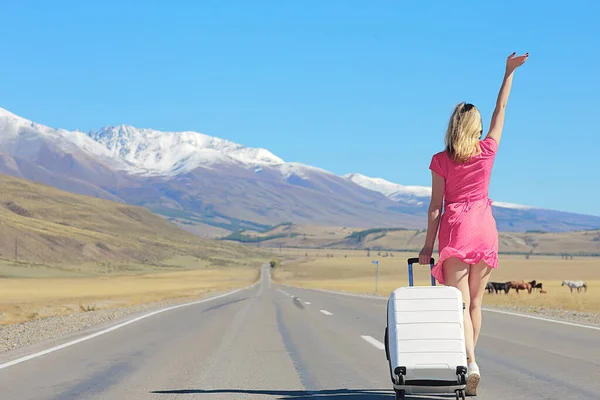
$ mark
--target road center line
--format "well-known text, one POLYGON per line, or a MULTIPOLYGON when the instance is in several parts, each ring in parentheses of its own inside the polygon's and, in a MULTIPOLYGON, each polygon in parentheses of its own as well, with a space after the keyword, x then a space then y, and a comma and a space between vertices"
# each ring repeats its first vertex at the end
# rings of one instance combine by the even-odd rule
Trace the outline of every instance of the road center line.
POLYGON ((321 311, 320 309, 320 312, 326 315, 333 315, 332 313, 326 310, 322 309, 321 311))
POLYGON ((381 350, 383 350, 385 349, 385 345, 379 341, 375 339, 371 336, 367 335, 362 335, 361 337, 366 341, 375 347, 381 350))

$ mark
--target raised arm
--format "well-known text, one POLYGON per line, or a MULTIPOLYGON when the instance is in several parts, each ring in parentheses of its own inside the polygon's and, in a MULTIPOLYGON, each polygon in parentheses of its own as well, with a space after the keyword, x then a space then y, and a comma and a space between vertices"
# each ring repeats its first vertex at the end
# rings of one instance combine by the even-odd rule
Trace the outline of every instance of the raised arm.
POLYGON ((499 145, 503 129, 505 114, 505 110, 508 100, 512 84, 513 76, 515 69, 522 65, 528 58, 529 52, 521 56, 515 56, 515 52, 508 57, 506 64, 506 68, 504 78, 498 96, 495 109, 492 116, 489 131, 486 137, 492 137, 497 143, 499 145))

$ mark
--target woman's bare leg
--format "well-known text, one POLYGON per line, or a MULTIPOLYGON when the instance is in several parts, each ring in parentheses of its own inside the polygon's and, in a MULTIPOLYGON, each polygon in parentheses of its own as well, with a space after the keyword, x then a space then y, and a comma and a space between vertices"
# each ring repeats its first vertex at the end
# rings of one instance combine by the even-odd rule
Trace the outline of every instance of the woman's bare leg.
POLYGON ((481 329, 482 321, 482 314, 481 309, 483 297, 487 283, 488 283, 492 269, 482 261, 477 264, 470 267, 469 280, 470 304, 470 309, 469 307, 471 321, 473 326, 473 339, 474 347, 476 346, 481 329))
POLYGON ((469 275, 470 265, 457 258, 452 257, 444 261, 443 270, 445 285, 455 287, 461 291, 465 307, 464 320, 465 342, 467 356, 470 362, 475 362, 474 345, 474 334, 470 314, 470 300, 471 298, 469 286, 469 275))

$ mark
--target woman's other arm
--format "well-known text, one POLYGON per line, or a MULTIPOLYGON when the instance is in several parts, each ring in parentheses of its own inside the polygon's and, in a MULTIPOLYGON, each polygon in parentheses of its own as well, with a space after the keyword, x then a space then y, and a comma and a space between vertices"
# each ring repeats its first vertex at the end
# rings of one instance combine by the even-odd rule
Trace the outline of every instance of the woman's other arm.
POLYGON ((419 264, 425 265, 429 264, 438 230, 441 218, 445 181, 443 177, 432 171, 432 191, 430 203, 428 210, 428 224, 425 244, 419 255, 419 264))

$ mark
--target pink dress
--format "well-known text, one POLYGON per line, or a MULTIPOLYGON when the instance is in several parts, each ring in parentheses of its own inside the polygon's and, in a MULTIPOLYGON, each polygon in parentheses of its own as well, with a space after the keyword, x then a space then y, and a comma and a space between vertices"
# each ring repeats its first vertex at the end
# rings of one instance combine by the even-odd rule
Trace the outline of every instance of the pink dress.
POLYGON ((494 269, 498 267, 498 233, 495 220, 492 214, 492 202, 488 196, 488 190, 492 168, 498 146, 496 141, 490 137, 480 141, 481 153, 465 163, 458 163, 452 160, 445 151, 439 152, 432 157, 430 169, 445 178, 444 203, 444 209, 439 227, 438 240, 439 257, 431 273, 441 285, 445 283, 442 269, 444 261, 451 257, 457 257, 468 264, 476 264, 482 260, 488 265, 494 269))

